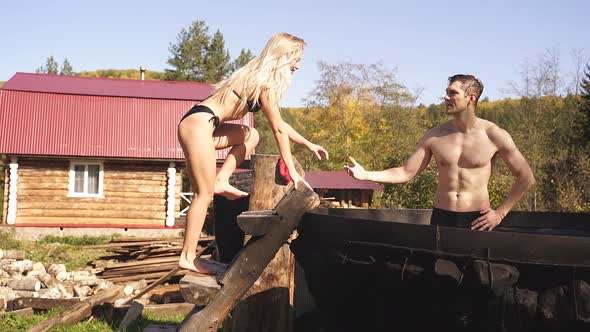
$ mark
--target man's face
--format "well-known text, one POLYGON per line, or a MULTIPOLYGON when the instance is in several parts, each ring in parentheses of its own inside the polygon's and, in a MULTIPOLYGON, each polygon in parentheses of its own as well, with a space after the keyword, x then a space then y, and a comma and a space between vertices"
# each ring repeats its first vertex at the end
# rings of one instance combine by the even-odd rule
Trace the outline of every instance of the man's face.
POLYGON ((460 113, 466 110, 470 100, 469 95, 466 95, 464 90, 461 87, 462 83, 458 81, 454 81, 448 86, 446 90, 446 94, 443 99, 444 99, 447 114, 451 115, 460 113))

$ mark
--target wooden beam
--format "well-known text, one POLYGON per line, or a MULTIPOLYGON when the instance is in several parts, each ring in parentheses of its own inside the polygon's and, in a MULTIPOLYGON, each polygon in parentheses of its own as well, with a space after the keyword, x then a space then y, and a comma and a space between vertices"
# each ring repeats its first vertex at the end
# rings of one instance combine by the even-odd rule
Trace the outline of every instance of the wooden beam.
POLYGON ((10 311, 21 309, 28 307, 35 309, 47 310, 58 307, 62 307, 66 309, 71 307, 76 304, 80 302, 80 298, 58 299, 42 298, 22 297, 7 302, 7 310, 10 311))
POLYGON ((256 281, 262 272, 281 247, 289 238, 291 234, 296 228, 303 214, 319 205, 319 198, 311 189, 299 183, 299 187, 296 191, 293 186, 288 193, 279 201, 274 210, 276 214, 282 218, 284 222, 276 223, 271 231, 266 235, 254 241, 250 241, 228 270, 221 282, 224 287, 212 299, 210 304, 196 314, 194 309, 185 319, 180 326, 179 331, 208 331, 215 332, 230 311, 256 281))
POLYGON ((123 287, 121 286, 112 286, 103 290, 73 306, 59 315, 42 322, 36 326, 28 330, 28 332, 42 332, 47 331, 58 324, 74 324, 91 315, 93 307, 113 300, 122 295, 123 287))

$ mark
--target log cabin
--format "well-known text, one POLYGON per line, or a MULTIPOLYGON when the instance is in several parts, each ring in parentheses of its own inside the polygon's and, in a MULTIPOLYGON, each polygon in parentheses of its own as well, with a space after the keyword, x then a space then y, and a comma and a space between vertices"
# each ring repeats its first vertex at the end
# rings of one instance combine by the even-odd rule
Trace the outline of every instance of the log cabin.
MULTIPOLYGON (((176 135, 178 121, 190 107, 209 96, 213 87, 206 83, 112 79, 25 73, 17 73, 0 88, 0 153, 4 158, 4 191, 2 224, 18 227, 136 228, 158 229, 181 227, 185 207, 190 200, 184 168, 184 157, 176 135)), ((252 112, 244 118, 233 122, 253 126, 252 112)), ((217 154, 218 161, 223 161, 228 150, 219 150, 217 154)))

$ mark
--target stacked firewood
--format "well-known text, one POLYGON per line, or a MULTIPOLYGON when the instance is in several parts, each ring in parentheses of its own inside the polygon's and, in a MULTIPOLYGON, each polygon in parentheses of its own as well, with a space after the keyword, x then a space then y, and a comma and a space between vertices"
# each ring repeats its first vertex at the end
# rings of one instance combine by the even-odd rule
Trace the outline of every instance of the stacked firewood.
POLYGON ((91 270, 67 271, 64 264, 52 264, 47 267, 41 263, 25 259, 24 250, 6 250, 0 249, 0 311, 6 309, 11 310, 10 306, 18 299, 40 299, 36 301, 41 303, 45 299, 59 300, 64 299, 83 299, 111 286, 112 282, 100 279, 91 270))
MULTIPOLYGON (((114 283, 122 284, 135 281, 144 280, 149 283, 154 281, 165 275, 176 267, 182 248, 182 238, 117 238, 106 244, 90 246, 86 248, 101 248, 113 254, 111 256, 100 259, 93 262, 94 270, 101 278, 114 283)), ((200 246, 206 246, 209 242, 213 240, 213 237, 202 237, 199 242, 200 246)), ((187 273, 185 270, 180 270, 171 277, 181 276, 187 273)), ((198 250, 203 249, 199 246, 198 250)))

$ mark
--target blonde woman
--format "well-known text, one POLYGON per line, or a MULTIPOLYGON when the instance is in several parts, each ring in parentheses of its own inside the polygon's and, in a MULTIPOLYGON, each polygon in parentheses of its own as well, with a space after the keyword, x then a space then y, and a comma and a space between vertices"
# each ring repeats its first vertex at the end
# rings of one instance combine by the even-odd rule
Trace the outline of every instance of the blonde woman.
POLYGON ((178 264, 181 268, 205 274, 214 274, 216 270, 204 261, 195 258, 197 244, 205 220, 207 209, 215 193, 233 199, 244 197, 248 194, 230 185, 228 181, 235 168, 243 161, 246 155, 251 153, 259 140, 258 132, 253 128, 223 122, 242 118, 249 112, 262 111, 269 123, 277 143, 280 155, 286 165, 290 176, 296 186, 301 182, 305 185, 309 186, 295 169, 290 149, 289 140, 305 146, 321 160, 328 158, 328 152, 320 146, 308 141, 282 120, 279 108, 279 103, 289 85, 292 75, 298 68, 305 43, 302 39, 286 33, 278 33, 271 37, 261 54, 226 79, 215 85, 212 95, 185 114, 178 125, 178 137, 185 156, 188 174, 195 191, 195 197, 187 213, 187 222, 182 252, 178 264), (227 157, 216 176, 216 149, 221 149, 231 147, 227 157))

